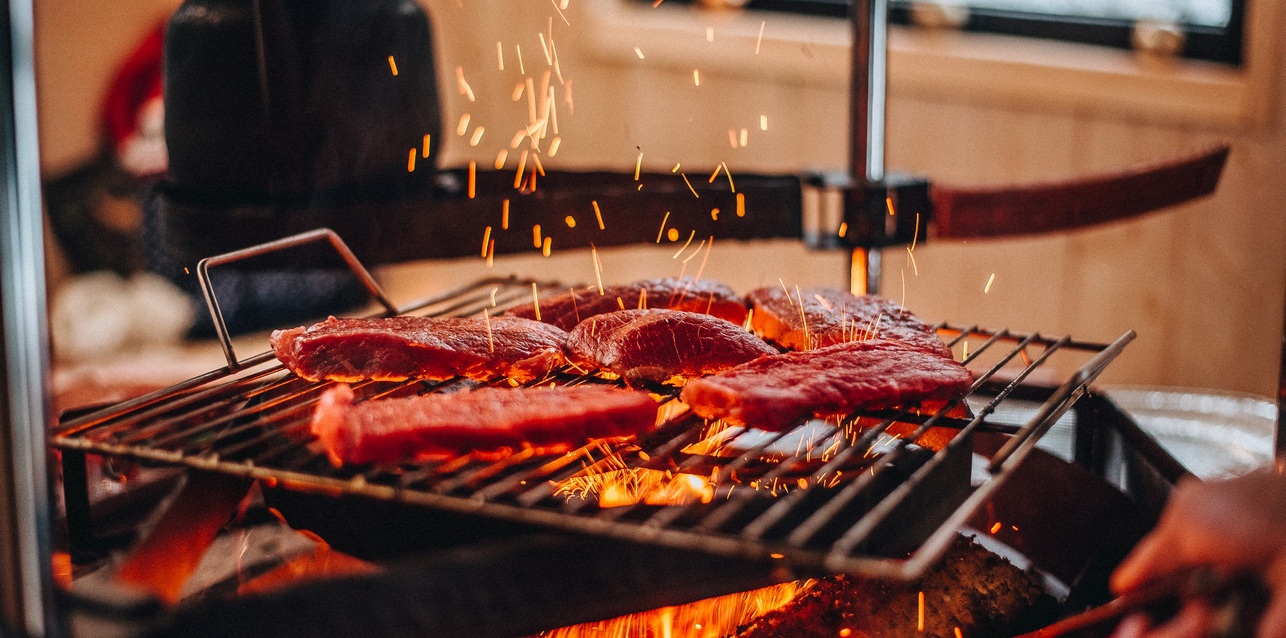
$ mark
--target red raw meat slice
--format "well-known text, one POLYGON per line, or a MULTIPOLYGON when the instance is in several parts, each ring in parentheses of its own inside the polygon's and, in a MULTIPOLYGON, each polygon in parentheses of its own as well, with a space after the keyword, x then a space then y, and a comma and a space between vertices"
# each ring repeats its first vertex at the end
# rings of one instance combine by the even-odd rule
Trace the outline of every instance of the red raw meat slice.
POLYGON ((483 388, 465 392, 373 400, 355 403, 351 387, 341 384, 324 392, 317 406, 311 426, 334 464, 393 463, 421 457, 453 455, 474 450, 488 452, 534 447, 543 452, 561 452, 581 445, 591 438, 622 437, 636 434, 654 427, 658 406, 648 393, 605 386, 586 386, 545 388, 483 388))
POLYGON ((587 368, 603 368, 613 371, 632 383, 640 381, 661 382, 673 376, 693 377, 724 370, 759 357, 778 353, 774 348, 736 324, 708 315, 682 311, 658 309, 636 310, 612 312, 592 317, 578 324, 569 334, 567 350, 573 362, 587 368))
MULTIPOLYGON (((540 299, 540 320, 570 331, 586 318, 623 309, 660 308, 708 314, 741 325, 748 314, 744 302, 729 286, 710 280, 664 278, 639 281, 628 284, 607 286, 601 295, 596 288, 567 292, 540 299)), ((534 302, 528 302, 514 307, 508 311, 509 315, 535 319, 537 315, 534 302)))
POLYGON ((697 414, 707 418, 720 418, 766 430, 781 430, 810 415, 844 415, 859 409, 879 409, 911 405, 928 400, 949 400, 965 395, 972 383, 972 373, 952 359, 885 338, 842 343, 815 350, 790 352, 761 358, 720 373, 687 382, 680 396, 697 414))
POLYGON ((333 317, 312 326, 272 332, 271 343, 277 358, 289 369, 304 379, 351 382, 363 380, 448 379, 458 376, 484 380, 503 375, 522 381, 538 378, 566 362, 563 352, 567 337, 566 332, 548 324, 514 317, 464 318, 399 317, 375 319, 337 319, 333 317))
POLYGON ((807 350, 849 341, 877 338, 899 341, 913 347, 950 356, 950 352, 932 328, 897 303, 876 295, 855 295, 835 289, 803 289, 797 297, 778 287, 764 287, 747 294, 747 301, 752 307, 751 329, 764 338, 791 350, 807 350))

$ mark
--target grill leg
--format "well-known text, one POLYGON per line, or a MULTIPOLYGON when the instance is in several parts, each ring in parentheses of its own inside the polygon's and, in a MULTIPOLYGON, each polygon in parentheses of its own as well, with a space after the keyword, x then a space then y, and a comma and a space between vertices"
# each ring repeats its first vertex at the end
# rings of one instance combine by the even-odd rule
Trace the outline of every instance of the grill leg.
POLYGON ((93 527, 88 491, 87 455, 84 451, 62 450, 61 455, 63 492, 68 539, 72 551, 92 549, 97 545, 93 527))

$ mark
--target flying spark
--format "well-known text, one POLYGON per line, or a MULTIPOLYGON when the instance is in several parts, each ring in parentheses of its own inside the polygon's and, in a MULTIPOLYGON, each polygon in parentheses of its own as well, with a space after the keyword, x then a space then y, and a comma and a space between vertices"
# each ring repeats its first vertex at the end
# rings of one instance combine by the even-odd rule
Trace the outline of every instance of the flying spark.
POLYGON ((469 142, 470 146, 477 146, 481 140, 484 134, 485 128, 479 125, 475 130, 469 142))
POLYGON ((700 86, 700 77, 698 69, 694 69, 693 72, 694 85, 698 87, 700 86))
POLYGON ((498 62, 498 67, 499 71, 504 71, 504 64, 503 49, 501 41, 497 41, 496 46, 498 62))
POLYGON ((666 211, 655 243, 660 243, 662 237, 665 231, 670 211, 666 211))
POLYGON ((531 288, 532 286, 533 304, 535 312, 535 316, 537 321, 541 321, 541 317, 540 308, 538 298, 537 284, 532 281, 531 288))
POLYGON ((484 307, 483 311, 487 329, 489 348, 491 352, 494 352, 494 344, 490 319, 489 310, 484 307))
POLYGON ((502 229, 507 230, 509 226, 510 200, 507 198, 503 200, 502 209, 502 229))
POLYGON ((766 25, 766 21, 761 21, 761 25, 759 31, 755 50, 755 54, 758 55, 760 51, 764 29, 766 25))
POLYGON ((560 146, 561 141, 561 137, 555 137, 552 141, 548 153, 550 157, 556 156, 560 146))
POLYGON ((713 42, 714 38, 714 31, 713 27, 707 27, 706 32, 706 36, 707 42, 713 42))
POLYGON ((466 96, 469 102, 475 102, 475 96, 469 84, 464 76, 462 66, 458 66, 457 71, 458 89, 460 94, 466 96))
POLYGON ((484 237, 482 243, 482 252, 481 256, 485 258, 487 255, 491 232, 492 228, 491 226, 487 226, 484 233, 484 237))
POLYGON ((457 136, 463 136, 467 132, 471 117, 470 113, 463 113, 460 118, 457 127, 457 136))
POLYGON ((595 214, 600 231, 605 229, 603 220, 601 212, 599 205, 596 200, 592 200, 592 204, 595 214))
POLYGON ((695 228, 691 233, 687 241, 673 256, 672 259, 677 259, 688 247, 695 236, 695 228))
POLYGON ((700 196, 690 182, 686 175, 681 173, 681 175, 692 193, 694 197, 699 198, 700 196))
POLYGON ((408 162, 408 172, 413 172, 415 169, 416 149, 412 148, 409 153, 408 162))
POLYGON ((576 225, 576 220, 571 215, 566 216, 564 221, 569 228, 574 228, 576 225))
POLYGON ((498 170, 503 169, 505 163, 507 159, 508 149, 501 149, 498 153, 496 159, 494 163, 494 169, 498 170))
POLYGON ((551 250, 552 238, 547 235, 544 239, 542 249, 542 253, 544 257, 549 257, 551 254, 551 250))
POLYGON ((679 231, 675 228, 672 227, 667 230, 666 237, 671 242, 677 241, 679 235, 679 231))
POLYGON ((760 115, 760 127, 761 131, 768 131, 768 119, 766 115, 760 115))
MULTIPOLYGON (((595 245, 591 242, 591 249, 595 270, 595 274, 600 296, 602 297, 604 289, 601 276, 602 268, 595 245)), ((573 300, 576 298, 573 294, 573 300)))
POLYGON ((535 248, 541 248, 542 244, 541 237, 541 229, 539 224, 535 224, 533 227, 533 243, 535 248))
POLYGON ((995 273, 993 272, 990 276, 987 283, 984 288, 984 294, 989 293, 989 291, 995 278, 995 273))
POLYGON ((645 57, 642 51, 639 47, 634 47, 634 50, 639 59, 645 59, 645 57))
POLYGON ((430 154, 430 146, 431 138, 430 134, 425 134, 423 138, 422 155, 423 158, 428 158, 430 154))
POLYGON ((398 70, 394 58, 391 54, 388 58, 388 60, 391 70, 392 76, 398 76, 398 70))

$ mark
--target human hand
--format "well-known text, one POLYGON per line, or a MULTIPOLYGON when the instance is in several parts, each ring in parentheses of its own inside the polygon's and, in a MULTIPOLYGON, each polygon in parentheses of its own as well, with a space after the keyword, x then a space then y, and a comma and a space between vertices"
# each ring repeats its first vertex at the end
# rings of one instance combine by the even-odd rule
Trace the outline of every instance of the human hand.
MULTIPOLYGON (((1156 528, 1140 542, 1112 576, 1112 588, 1120 594, 1156 579, 1192 567, 1207 566, 1226 572, 1249 572, 1257 574, 1272 593, 1258 628, 1258 638, 1286 638, 1286 476, 1262 471, 1229 480, 1204 482, 1189 478, 1177 486, 1156 528)), ((1142 616, 1130 617, 1119 626, 1114 638, 1197 638, 1208 635, 1215 622, 1214 613, 1204 601, 1187 601, 1178 615, 1155 628, 1142 616)))

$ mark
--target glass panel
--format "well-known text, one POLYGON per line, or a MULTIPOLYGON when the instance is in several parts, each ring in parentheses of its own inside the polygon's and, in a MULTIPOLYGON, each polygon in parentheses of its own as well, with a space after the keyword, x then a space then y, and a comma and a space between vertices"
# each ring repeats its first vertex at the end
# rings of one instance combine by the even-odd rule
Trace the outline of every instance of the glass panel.
POLYGON ((1228 25, 1232 13, 1231 0, 969 0, 963 3, 972 7, 1053 15, 1132 20, 1138 19, 1172 21, 1177 23, 1213 27, 1223 27, 1228 25))

